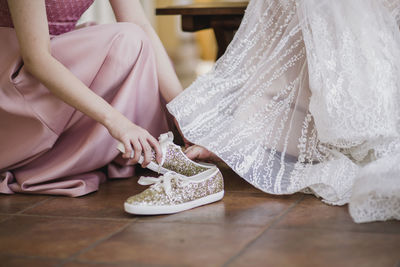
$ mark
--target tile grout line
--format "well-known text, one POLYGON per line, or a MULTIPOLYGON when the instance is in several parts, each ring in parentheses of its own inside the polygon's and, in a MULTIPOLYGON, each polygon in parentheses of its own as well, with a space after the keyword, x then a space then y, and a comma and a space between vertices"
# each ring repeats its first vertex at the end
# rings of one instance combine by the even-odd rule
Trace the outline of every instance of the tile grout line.
MULTIPOLYGON (((53 261, 58 262, 53 265, 54 266, 59 266, 60 263, 61 265, 61 261, 65 261, 69 258, 57 258, 47 257, 32 255, 26 255, 7 253, 1 253, 0 251, 0 256, 5 256, 5 257, 9 256, 14 257, 20 259, 34 259, 46 261, 53 261)), ((73 260, 78 263, 89 264, 94 264, 110 266, 120 266, 124 264, 124 262, 110 262, 91 260, 73 260)), ((169 266, 173 267, 173 265, 165 265, 166 267, 169 266)))
POLYGON ((7 221, 13 218, 15 216, 13 215, 7 215, 10 216, 5 218, 1 219, 0 218, 0 223, 6 222, 7 221))
POLYGON ((222 266, 227 266, 231 263, 246 251, 246 249, 250 247, 253 244, 264 234, 280 221, 295 207, 304 199, 304 196, 303 196, 297 200, 284 212, 275 219, 260 232, 257 236, 246 244, 239 252, 234 255, 223 264, 222 266))
POLYGON ((13 215, 17 215, 21 214, 26 211, 33 208, 38 206, 50 200, 51 199, 53 199, 53 197, 49 197, 36 203, 28 207, 27 207, 16 213, 13 215))
POLYGON ((43 256, 31 255, 16 254, 10 253, 1 253, 0 251, 0 256, 5 256, 5 257, 9 256, 17 258, 26 259, 35 259, 47 261, 46 260, 56 261, 60 261, 60 258, 44 257, 43 256))
POLYGON ((27 214, 13 213, 9 214, 5 213, 0 213, 0 215, 17 216, 34 217, 41 218, 66 219, 70 220, 74 219, 81 220, 94 220, 113 221, 119 221, 119 222, 123 221, 127 221, 131 222, 137 220, 137 218, 116 218, 98 217, 94 217, 74 216, 61 216, 51 215, 31 214, 27 214))
POLYGON ((232 195, 237 195, 247 197, 255 197, 260 198, 264 197, 265 198, 266 193, 262 192, 263 193, 255 192, 250 192, 234 191, 225 191, 225 194, 232 195))
MULTIPOLYGON (((43 218, 59 219, 76 220, 92 220, 97 221, 97 220, 101 221, 120 222, 133 222, 141 224, 145 223, 162 224, 173 224, 177 223, 181 224, 206 225, 220 225, 226 223, 214 222, 198 222, 192 221, 192 222, 176 220, 177 221, 167 221, 145 220, 133 217, 131 218, 118 218, 96 217, 86 217, 80 216, 82 217, 64 216, 51 215, 29 214, 20 214, 16 213, 12 214, 0 213, 0 215, 11 216, 9 217, 18 216, 30 217, 43 218)), ((246 223, 247 224, 233 223, 229 225, 248 227, 254 227, 259 228, 263 225, 252 224, 246 223)), ((5 218, 6 221, 9 218, 5 218)))
POLYGON ((139 220, 135 222, 138 223, 142 223, 163 224, 180 224, 199 225, 228 225, 242 227, 262 228, 263 225, 252 224, 246 223, 234 223, 216 222, 205 222, 185 221, 181 220, 183 221, 176 220, 176 221, 155 221, 147 220, 149 221, 143 220, 139 220))
MULTIPOLYGON (((87 264, 88 266, 91 264, 101 265, 110 266, 128 266, 125 264, 129 264, 129 266, 135 266, 135 264, 142 266, 140 262, 134 261, 128 260, 130 261, 118 261, 108 262, 92 260, 85 260, 77 259, 79 260, 74 260, 74 264, 75 263, 87 264)), ((168 264, 166 265, 149 265, 151 266, 158 267, 156 266, 163 267, 174 267, 177 265, 172 265, 168 264)))
POLYGON ((129 221, 123 226, 119 229, 96 241, 92 243, 86 247, 73 254, 67 258, 58 263, 56 266, 63 266, 67 263, 71 262, 84 253, 92 249, 101 243, 109 239, 115 235, 121 232, 127 228, 136 221, 129 221))
MULTIPOLYGON (((305 228, 295 229, 291 228, 287 227, 289 228, 275 228, 275 230, 293 231, 312 232, 337 232, 338 230, 339 229, 325 228, 305 228)), ((398 233, 386 232, 369 231, 365 230, 366 231, 346 230, 347 229, 343 230, 340 230, 344 233, 355 234, 366 235, 364 234, 375 235, 389 235, 393 236, 394 235, 398 235, 398 233)), ((273 226, 272 223, 271 226, 273 226)), ((398 266, 399 267, 400 267, 400 265, 398 266)))

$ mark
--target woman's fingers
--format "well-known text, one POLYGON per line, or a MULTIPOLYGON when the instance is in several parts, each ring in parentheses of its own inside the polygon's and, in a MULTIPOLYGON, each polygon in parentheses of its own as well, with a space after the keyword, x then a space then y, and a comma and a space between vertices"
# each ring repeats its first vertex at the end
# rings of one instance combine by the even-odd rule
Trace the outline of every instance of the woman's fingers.
MULTIPOLYGON (((127 127, 131 129, 124 130, 127 137, 119 135, 121 138, 114 137, 120 141, 124 146, 125 150, 122 156, 124 158, 131 159, 126 163, 130 165, 138 163, 142 155, 143 157, 143 161, 141 161, 142 167, 146 167, 153 159, 153 150, 155 151, 156 157, 156 162, 161 162, 162 156, 162 151, 159 142, 151 135, 144 129, 132 124, 133 127, 127 127)), ((119 136, 116 134, 112 136, 119 136)))
POLYGON ((142 163, 142 167, 145 168, 151 162, 152 158, 152 151, 151 147, 147 141, 147 140, 142 138, 140 139, 139 140, 143 150, 144 155, 144 159, 142 163))
POLYGON ((133 152, 131 144, 129 141, 129 139, 125 139, 127 140, 123 140, 123 144, 125 149, 125 151, 122 156, 124 158, 131 158, 132 152, 133 152))
POLYGON ((134 139, 132 140, 131 141, 133 145, 134 151, 134 153, 133 162, 136 163, 138 162, 140 157, 142 153, 142 146, 139 141, 138 139, 134 139))
POLYGON ((156 154, 156 159, 157 163, 161 163, 162 157, 162 151, 159 142, 152 136, 150 134, 147 140, 150 145, 154 150, 156 154))

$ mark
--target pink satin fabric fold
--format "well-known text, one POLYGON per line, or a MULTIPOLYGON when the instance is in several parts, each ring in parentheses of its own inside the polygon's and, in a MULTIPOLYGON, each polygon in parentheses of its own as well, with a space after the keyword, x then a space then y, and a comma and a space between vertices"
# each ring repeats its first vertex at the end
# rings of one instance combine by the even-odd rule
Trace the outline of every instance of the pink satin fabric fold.
MULTIPOLYGON (((0 192, 9 194, 16 192, 80 196, 97 190, 100 183, 106 179, 106 175, 97 170, 108 165, 108 177, 129 177, 133 175, 133 167, 121 165, 121 160, 115 161, 119 154, 116 148, 116 142, 104 127, 60 100, 25 70, 18 51, 18 45, 14 30, 10 28, 0 27, 0 152, 0 192)), ((93 91, 102 97, 136 124, 146 129, 155 137, 168 129, 159 94, 154 55, 150 43, 145 34, 138 26, 128 23, 92 26, 57 36, 51 40, 51 50, 53 55, 93 91)))

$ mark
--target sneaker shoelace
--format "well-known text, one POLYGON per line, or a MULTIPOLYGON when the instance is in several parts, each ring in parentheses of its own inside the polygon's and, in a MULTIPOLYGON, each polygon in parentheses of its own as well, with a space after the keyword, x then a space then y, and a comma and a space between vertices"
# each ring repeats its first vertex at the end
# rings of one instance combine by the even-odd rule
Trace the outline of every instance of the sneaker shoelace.
POLYGON ((190 182, 187 178, 187 177, 182 176, 174 172, 170 171, 159 177, 150 177, 142 176, 137 182, 141 185, 154 185, 152 186, 160 185, 164 190, 168 197, 169 195, 170 197, 172 189, 171 182, 173 179, 178 183, 184 186, 188 185, 190 182))

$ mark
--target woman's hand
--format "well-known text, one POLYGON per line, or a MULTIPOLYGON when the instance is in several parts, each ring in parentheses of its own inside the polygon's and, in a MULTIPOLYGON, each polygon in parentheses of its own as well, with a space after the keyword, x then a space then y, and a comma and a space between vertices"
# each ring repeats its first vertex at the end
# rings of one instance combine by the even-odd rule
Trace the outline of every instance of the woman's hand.
POLYGON ((186 149, 185 153, 187 157, 193 160, 199 160, 207 162, 219 162, 223 161, 214 154, 203 147, 198 145, 193 145, 186 149))
POLYGON ((150 163, 152 159, 152 148, 156 154, 156 160, 158 163, 161 162, 162 152, 158 141, 146 130, 138 126, 133 123, 128 119, 121 114, 116 112, 116 114, 113 114, 112 119, 109 119, 104 125, 112 136, 123 144, 125 149, 125 153, 123 154, 123 158, 131 158, 132 152, 134 150, 134 157, 128 161, 128 164, 134 164, 138 163, 140 155, 144 154, 144 159, 141 167, 146 167, 150 163))

